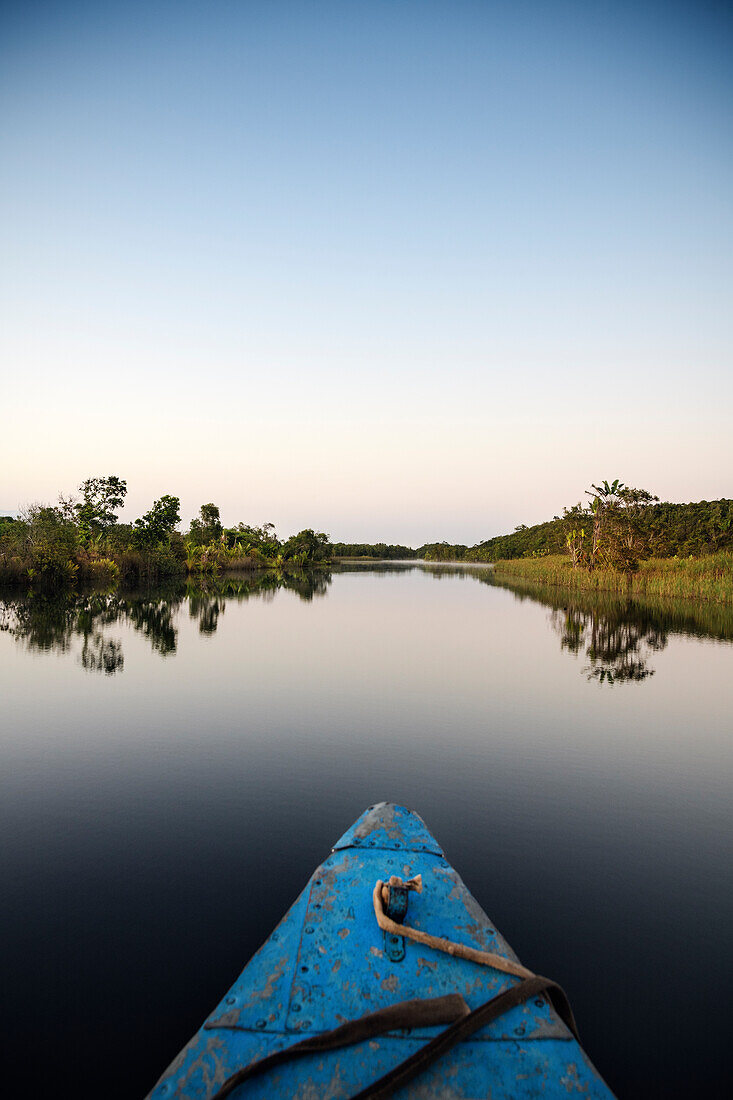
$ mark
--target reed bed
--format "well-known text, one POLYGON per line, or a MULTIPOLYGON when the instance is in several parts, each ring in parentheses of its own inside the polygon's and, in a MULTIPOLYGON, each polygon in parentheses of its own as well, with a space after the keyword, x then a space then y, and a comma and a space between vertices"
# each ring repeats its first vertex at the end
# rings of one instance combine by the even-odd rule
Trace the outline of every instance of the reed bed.
POLYGON ((602 569, 593 570, 573 569, 568 557, 556 555, 535 559, 501 560, 494 565, 497 576, 515 577, 563 587, 575 591, 592 590, 613 592, 635 596, 653 596, 712 601, 719 603, 733 603, 733 552, 722 551, 705 557, 651 559, 641 562, 638 571, 629 575, 602 569))

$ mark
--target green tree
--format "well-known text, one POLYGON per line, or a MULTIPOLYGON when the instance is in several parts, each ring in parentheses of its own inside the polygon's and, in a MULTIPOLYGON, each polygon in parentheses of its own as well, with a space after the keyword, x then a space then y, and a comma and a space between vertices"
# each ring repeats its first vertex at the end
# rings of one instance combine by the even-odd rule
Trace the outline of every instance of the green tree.
POLYGON ((618 507, 619 498, 618 494, 624 487, 622 482, 617 478, 610 484, 606 480, 599 486, 592 483, 591 490, 585 491, 591 498, 589 507, 592 519, 591 544, 588 559, 589 568, 602 563, 602 549, 604 529, 608 527, 612 515, 618 507))
POLYGON ((569 509, 565 508, 563 517, 565 540, 565 547, 571 558, 573 568, 588 567, 588 558, 586 538, 586 526, 588 522, 588 514, 580 502, 569 509))
POLYGON ((135 521, 134 542, 140 548, 150 549, 163 543, 167 543, 180 521, 180 499, 174 496, 165 495, 158 500, 154 502, 150 510, 140 518, 135 521))
POLYGON ((74 581, 77 573, 76 553, 78 548, 78 533, 75 525, 66 518, 60 508, 33 503, 21 513, 21 524, 18 533, 25 543, 25 555, 28 562, 28 575, 31 580, 39 579, 44 586, 64 585, 74 581))
POLYGON ((331 547, 329 536, 324 533, 316 533, 311 529, 306 529, 290 537, 282 546, 282 556, 284 560, 296 561, 301 564, 318 562, 330 559, 331 547))
POLYGON ((243 548, 247 554, 256 551, 264 558, 272 559, 277 558, 281 551, 281 543, 277 536, 274 524, 266 523, 259 527, 251 526, 240 522, 236 529, 227 530, 227 540, 230 545, 237 545, 243 548))
MULTIPOLYGON (((89 478, 78 487, 83 499, 72 505, 82 540, 86 542, 103 534, 117 522, 117 512, 123 507, 127 489, 127 482, 114 475, 106 477, 89 478)), ((68 510, 70 503, 62 498, 61 503, 62 509, 68 510)))
POLYGON ((209 503, 201 505, 198 518, 192 520, 188 535, 188 541, 195 546, 203 546, 221 540, 223 529, 220 518, 220 510, 215 504, 209 503))
POLYGON ((646 490, 629 487, 616 478, 612 483, 605 481, 600 485, 594 485, 586 492, 591 498, 589 510, 592 523, 591 544, 588 556, 588 568, 599 566, 627 573, 637 571, 640 559, 650 555, 651 543, 646 515, 649 506, 660 499, 646 490))

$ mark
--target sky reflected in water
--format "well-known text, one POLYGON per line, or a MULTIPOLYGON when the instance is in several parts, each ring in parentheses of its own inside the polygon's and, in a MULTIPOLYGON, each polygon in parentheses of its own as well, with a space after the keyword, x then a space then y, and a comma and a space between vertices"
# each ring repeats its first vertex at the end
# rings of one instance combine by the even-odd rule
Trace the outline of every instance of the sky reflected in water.
POLYGON ((142 1096, 267 935, 341 832, 373 801, 393 799, 420 811, 469 886, 527 965, 562 982, 571 997, 587 1051, 621 1096, 728 1096, 733 1080, 727 1058, 727 1026, 713 999, 713 975, 733 972, 733 739, 731 732, 733 611, 687 604, 636 603, 498 584, 488 570, 391 566, 292 578, 263 575, 196 591, 185 586, 144 596, 0 600, 0 676, 3 705, 0 805, 9 985, 4 1025, 20 1062, 28 1055, 30 1019, 41 1089, 49 1082, 84 1096, 142 1096))

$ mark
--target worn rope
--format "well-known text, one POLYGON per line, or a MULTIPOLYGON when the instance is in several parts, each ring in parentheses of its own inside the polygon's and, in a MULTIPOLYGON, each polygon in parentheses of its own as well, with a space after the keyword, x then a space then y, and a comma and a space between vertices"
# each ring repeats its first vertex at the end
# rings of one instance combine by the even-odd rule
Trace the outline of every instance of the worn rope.
POLYGON ((386 884, 378 879, 373 892, 373 903, 378 926, 386 933, 401 936, 445 953, 497 969, 523 980, 471 1012, 461 996, 454 994, 432 999, 410 1001, 387 1007, 361 1018, 267 1055, 232 1074, 216 1092, 210 1100, 224 1100, 247 1080, 299 1056, 324 1052, 355 1044, 396 1029, 451 1024, 447 1028, 417 1052, 359 1093, 353 1100, 385 1100, 454 1046, 531 996, 546 993, 560 1017, 577 1039, 577 1030, 572 1012, 564 992, 555 983, 496 953, 481 951, 397 922, 386 915, 384 906, 389 904, 390 888, 398 886, 422 893, 422 879, 420 875, 406 882, 393 875, 386 884))
POLYGON ((378 879, 373 892, 373 904, 378 925, 385 932, 393 935, 402 936, 413 941, 446 953, 452 956, 462 958, 497 969, 520 978, 530 978, 535 976, 533 972, 520 964, 495 953, 482 951, 441 937, 434 936, 413 927, 396 922, 385 914, 384 905, 388 902, 390 885, 399 885, 422 891, 421 878, 405 883, 393 876, 388 884, 378 879))
POLYGON ((522 1003, 530 997, 546 994, 563 1021, 577 1040, 578 1035, 574 1017, 565 993, 557 984, 541 976, 533 976, 504 991, 468 1014, 462 1016, 433 1039, 387 1073, 355 1095, 351 1100, 386 1100, 421 1073, 460 1042, 468 1039, 478 1030, 486 1026, 514 1007, 522 1003))
POLYGON ((462 995, 455 993, 429 999, 416 999, 388 1006, 353 1021, 348 1022, 320 1035, 310 1036, 304 1040, 283 1049, 275 1051, 243 1067, 230 1076, 213 1095, 209 1100, 224 1100, 242 1084, 250 1079, 291 1060, 309 1054, 317 1054, 357 1044, 395 1030, 438 1026, 452 1023, 470 1015, 470 1010, 462 995))
POLYGON ((309 1054, 320 1054, 358 1043, 401 1028, 412 1029, 446 1024, 450 1025, 406 1059, 354 1096, 351 1100, 385 1100, 457 1045, 513 1008, 534 996, 546 994, 560 1017, 577 1040, 577 1028, 567 997, 557 984, 541 976, 533 976, 504 991, 471 1012, 460 994, 451 994, 429 1000, 414 1000, 389 1006, 317 1036, 312 1036, 296 1044, 273 1052, 234 1072, 209 1100, 224 1100, 247 1081, 290 1060, 309 1054))

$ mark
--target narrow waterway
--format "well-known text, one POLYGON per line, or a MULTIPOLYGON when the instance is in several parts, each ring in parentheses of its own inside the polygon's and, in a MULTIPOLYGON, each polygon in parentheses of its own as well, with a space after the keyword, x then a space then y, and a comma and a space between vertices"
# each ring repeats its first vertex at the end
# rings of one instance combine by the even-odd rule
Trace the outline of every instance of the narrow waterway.
POLYGON ((527 965, 562 982, 574 1007, 585 1048, 619 1097, 727 1097, 733 1089, 727 1019, 718 993, 733 970, 733 611, 695 604, 638 603, 501 584, 487 569, 388 565, 289 578, 267 573, 198 590, 187 586, 125 597, 0 598, 0 690, 2 701, 0 816, 6 977, 2 1027, 20 1068, 30 1063, 36 1091, 125 1100, 144 1095, 282 915, 333 842, 367 806, 386 798, 420 812, 473 893, 527 965))

